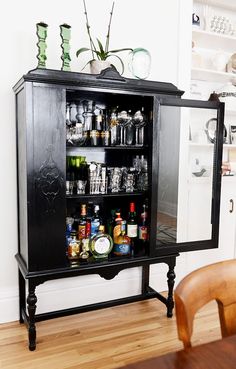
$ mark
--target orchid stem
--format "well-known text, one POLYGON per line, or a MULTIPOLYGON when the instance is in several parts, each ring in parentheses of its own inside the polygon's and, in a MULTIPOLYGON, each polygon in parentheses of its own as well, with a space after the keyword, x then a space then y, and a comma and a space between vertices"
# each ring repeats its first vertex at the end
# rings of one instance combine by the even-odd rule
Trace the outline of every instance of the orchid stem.
POLYGON ((95 59, 94 55, 94 51, 92 50, 96 50, 96 49, 91 36, 89 23, 88 20, 88 16, 86 6, 85 0, 83 0, 84 7, 84 11, 86 18, 86 22, 87 32, 89 37, 91 49, 92 54, 92 58, 95 59))
POLYGON ((114 2, 113 0, 112 8, 110 14, 110 18, 108 26, 108 32, 106 38, 105 52, 108 52, 109 48, 109 43, 110 33, 111 23, 113 12, 114 6, 114 2))

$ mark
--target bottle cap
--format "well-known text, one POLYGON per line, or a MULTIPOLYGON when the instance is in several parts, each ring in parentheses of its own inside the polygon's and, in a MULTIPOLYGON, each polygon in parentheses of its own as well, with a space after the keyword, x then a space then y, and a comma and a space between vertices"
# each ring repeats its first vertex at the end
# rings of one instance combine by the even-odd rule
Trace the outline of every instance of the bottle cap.
POLYGON ((135 212, 135 204, 136 203, 132 202, 130 204, 130 212, 135 212))
POLYGON ((99 227, 99 231, 103 233, 105 232, 105 226, 104 225, 100 225, 99 227))

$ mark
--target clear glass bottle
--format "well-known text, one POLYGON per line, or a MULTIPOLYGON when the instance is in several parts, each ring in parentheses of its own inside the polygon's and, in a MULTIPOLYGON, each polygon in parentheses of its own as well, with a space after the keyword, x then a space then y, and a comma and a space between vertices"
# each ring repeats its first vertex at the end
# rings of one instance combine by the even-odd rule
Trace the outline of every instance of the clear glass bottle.
POLYGON ((89 247, 90 251, 95 259, 106 259, 112 250, 113 246, 113 241, 110 235, 106 234, 105 232, 105 228, 102 224, 101 226, 100 224, 98 233, 91 238, 90 240, 89 247))

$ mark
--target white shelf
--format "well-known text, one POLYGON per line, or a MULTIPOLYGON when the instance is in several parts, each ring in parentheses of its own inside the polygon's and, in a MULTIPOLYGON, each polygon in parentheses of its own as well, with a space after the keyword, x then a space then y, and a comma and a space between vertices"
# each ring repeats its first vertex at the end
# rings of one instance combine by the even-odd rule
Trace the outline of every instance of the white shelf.
POLYGON ((222 7, 223 9, 227 9, 236 11, 236 4, 235 0, 198 0, 196 1, 205 5, 209 5, 218 7, 222 7))
POLYGON ((193 142, 189 142, 189 146, 196 147, 207 147, 211 148, 214 147, 214 144, 210 143, 201 143, 193 142))
POLYGON ((191 79, 194 80, 206 81, 213 82, 219 82, 223 83, 230 82, 236 82, 236 74, 223 72, 215 71, 210 69, 196 68, 192 68, 191 73, 191 79))
POLYGON ((233 36, 229 35, 221 34, 214 32, 207 31, 199 29, 193 28, 192 31, 192 38, 195 43, 196 48, 204 48, 210 50, 222 50, 228 53, 233 54, 236 50, 236 38, 234 34, 233 36))
POLYGON ((236 145, 234 144, 223 144, 223 148, 236 148, 236 145))
MULTIPOLYGON (((212 143, 203 143, 191 142, 190 140, 189 145, 189 146, 194 147, 210 148, 214 148, 214 144, 212 143)), ((232 148, 236 148, 236 144, 223 144, 223 148, 225 149, 232 148)))

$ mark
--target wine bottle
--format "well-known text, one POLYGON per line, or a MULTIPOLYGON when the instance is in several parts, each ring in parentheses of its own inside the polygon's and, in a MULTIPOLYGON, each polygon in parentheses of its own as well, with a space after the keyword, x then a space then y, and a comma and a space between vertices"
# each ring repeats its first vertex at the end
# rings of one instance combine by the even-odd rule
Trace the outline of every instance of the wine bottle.
POLYGON ((147 225, 148 211, 147 213, 148 208, 146 204, 143 204, 142 207, 143 208, 141 214, 140 213, 140 218, 138 230, 138 236, 139 240, 146 242, 148 239, 148 223, 147 225))
POLYGON ((135 243, 136 239, 137 241, 138 231, 138 226, 136 218, 135 205, 134 201, 133 203, 132 201, 130 204, 129 214, 127 222, 127 236, 130 237, 131 241, 131 255, 134 255, 135 243))

